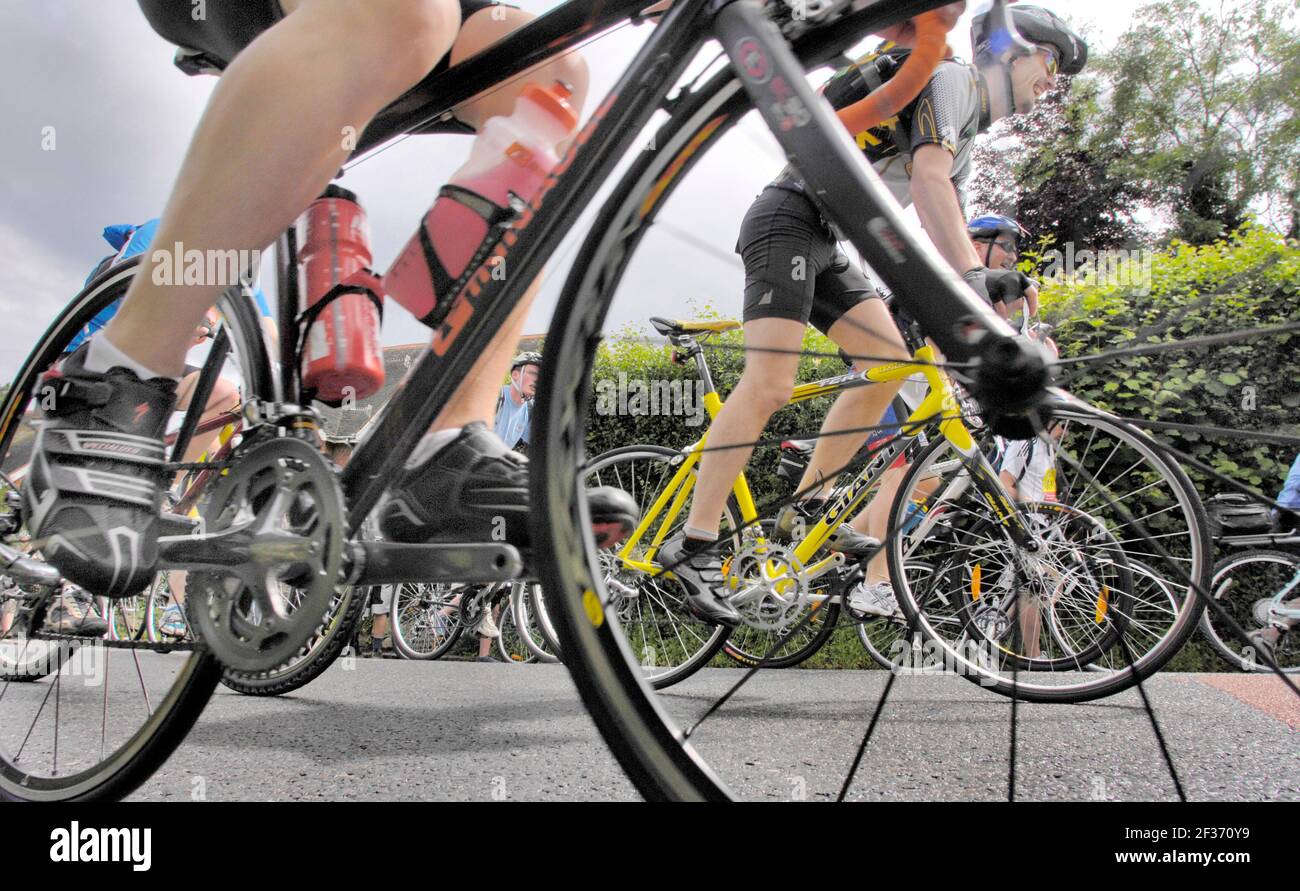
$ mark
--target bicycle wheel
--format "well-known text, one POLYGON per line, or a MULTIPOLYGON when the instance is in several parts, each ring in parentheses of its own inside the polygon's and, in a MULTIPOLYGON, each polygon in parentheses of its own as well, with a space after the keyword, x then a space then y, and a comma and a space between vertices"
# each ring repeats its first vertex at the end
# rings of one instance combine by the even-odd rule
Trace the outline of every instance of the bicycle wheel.
POLYGON ((459 599, 467 590, 464 586, 426 583, 401 583, 394 592, 391 610, 391 631, 394 648, 403 658, 414 660, 437 660, 453 648, 463 631, 459 610, 459 599))
POLYGON ((549 653, 553 654, 556 660, 562 662, 563 656, 559 641, 559 636, 547 606, 544 589, 541 585, 531 585, 528 600, 528 605, 533 622, 532 627, 536 632, 544 649, 549 653))
MULTIPOLYGON (((881 668, 906 675, 943 673, 943 666, 939 661, 929 658, 923 644, 923 638, 919 632, 914 632, 909 641, 906 631, 907 627, 905 621, 892 617, 871 617, 856 623, 856 633, 861 644, 875 664, 881 668)), ((933 572, 933 566, 913 561, 909 563, 910 571, 920 576, 933 572)))
POLYGON ((516 583, 511 596, 511 603, 516 619, 516 626, 527 649, 539 662, 550 664, 560 662, 559 658, 548 648, 545 635, 541 632, 537 609, 534 605, 537 599, 536 595, 541 587, 534 584, 516 583))
POLYGON ((942 505, 910 533, 894 537, 889 552, 891 580, 904 613, 926 639, 942 649, 946 666, 980 685, 1028 701, 1079 702, 1113 694, 1156 672, 1192 635, 1204 604, 1179 574, 1201 584, 1208 579, 1209 543, 1203 509, 1186 474, 1165 460, 1142 432, 1085 407, 1062 405, 1054 413, 1065 425, 1058 447, 1058 475, 1070 477, 1071 504, 1029 503, 1020 505, 1040 549, 1027 557, 1009 540, 969 476, 955 447, 944 438, 933 442, 908 471, 892 506, 892 523, 903 524, 910 501, 942 505), (936 567, 922 578, 905 567, 919 559, 936 567), (1139 522, 1155 537, 1170 559, 1155 553, 1151 540, 1138 531, 1139 522), (1131 565, 1137 561, 1153 573, 1135 584, 1131 565))
MULTIPOLYGON (((613 593, 605 609, 618 614, 623 631, 645 678, 657 690, 680 682, 708 664, 726 642, 729 629, 700 621, 685 606, 685 591, 677 581, 629 567, 629 561, 643 563, 651 540, 665 541, 683 525, 689 508, 686 502, 667 530, 658 522, 623 560, 614 551, 602 551, 599 556, 604 586, 613 593)), ((591 461, 584 472, 586 486, 610 485, 628 492, 637 503, 640 515, 644 517, 672 478, 681 452, 661 446, 641 445, 610 450, 591 461)), ((723 519, 722 534, 733 538, 733 547, 739 547, 738 519, 729 504, 723 519)))
MULTIPOLYGON (((596 352, 602 333, 644 316, 646 299, 655 292, 642 277, 634 290, 623 278, 638 263, 658 288, 682 291, 681 273, 689 260, 666 267, 661 255, 645 261, 642 246, 661 235, 680 251, 693 239, 682 236, 735 225, 710 211, 728 198, 727 188, 753 191, 750 185, 727 175, 731 168, 714 157, 752 105, 732 70, 710 66, 664 105, 669 117, 633 161, 590 226, 590 234, 576 256, 548 332, 533 442, 533 497, 547 524, 537 526, 539 570, 555 620, 563 633, 566 661, 591 716, 637 788, 648 798, 727 798, 735 787, 747 795, 774 796, 785 777, 742 765, 745 743, 732 738, 714 745, 712 730, 727 722, 723 718, 744 678, 709 699, 708 708, 687 709, 681 696, 653 696, 643 678, 636 648, 630 644, 617 603, 603 583, 605 573, 586 530, 581 469, 589 441, 612 446, 611 425, 598 425, 603 405, 593 397, 595 373, 605 367, 596 352), (664 214, 686 190, 688 184, 693 201, 681 206, 683 226, 673 227, 664 214)), ((858 20, 809 33, 793 43, 806 65, 824 63, 851 45, 858 20)), ((763 133, 740 132, 737 151, 752 154, 763 133)), ((1201 573, 1205 547, 1197 547, 1193 563, 1177 564, 1201 573)), ((821 741, 812 734, 789 733, 808 748, 821 741)), ((892 3, 869 6, 866 18, 895 9, 892 3)), ((704 251, 716 258, 731 245, 709 243, 704 251)), ((854 766, 838 791, 848 793, 854 766)), ((802 764, 822 761, 804 752, 802 764)), ((865 717, 863 747, 871 740, 865 717)), ((1184 492, 1173 496, 1181 512, 1184 492)))
MULTIPOLYGON (((1208 590, 1216 602, 1223 606, 1234 621, 1248 632, 1266 627, 1270 622, 1268 612, 1276 594, 1295 579, 1300 571, 1300 554, 1276 550, 1252 550, 1228 556, 1216 564, 1208 590)), ((1207 609, 1202 618, 1201 629, 1208 642, 1221 657, 1242 671, 1269 671, 1228 628, 1222 617, 1217 612, 1207 609)), ((1275 659, 1280 669, 1289 674, 1300 673, 1300 634, 1293 630, 1282 635, 1275 648, 1275 659)), ((1287 600, 1300 596, 1300 590, 1293 589, 1287 600)))
POLYGON ((500 612, 498 621, 499 635, 496 640, 496 646, 504 661, 510 664, 524 664, 537 661, 537 657, 525 643, 525 634, 520 629, 513 595, 499 602, 500 612))
MULTIPOLYGON (((81 800, 121 798, 144 782, 182 740, 202 710, 220 676, 220 666, 202 646, 192 641, 117 640, 82 642, 46 683, 12 686, 0 683, 0 798, 35 800, 81 800)), ((39 376, 58 361, 74 338, 102 310, 123 296, 139 264, 138 258, 103 272, 69 303, 46 331, 12 383, 0 409, 0 464, 6 476, 20 486, 28 463, 41 404, 33 395, 39 376)), ((271 373, 256 308, 248 295, 232 291, 218 303, 231 348, 222 370, 242 385, 244 396, 273 397, 271 373)), ((10 543, 26 541, 25 530, 19 530, 10 543)))

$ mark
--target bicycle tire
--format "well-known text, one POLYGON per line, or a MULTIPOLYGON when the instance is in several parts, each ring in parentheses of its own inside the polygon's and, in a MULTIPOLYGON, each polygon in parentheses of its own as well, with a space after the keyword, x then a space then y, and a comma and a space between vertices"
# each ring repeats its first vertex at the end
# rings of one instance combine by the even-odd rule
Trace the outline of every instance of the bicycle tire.
MULTIPOLYGON (((1216 562, 1208 591, 1220 604, 1231 589, 1227 585, 1233 572, 1250 563, 1264 562, 1287 567, 1283 575, 1292 570, 1300 571, 1300 554, 1291 551, 1268 549, 1254 549, 1231 555, 1216 562)), ((1272 670, 1256 660, 1245 656, 1222 636, 1214 623, 1220 618, 1208 608, 1202 615, 1200 625, 1203 636, 1220 657, 1243 672, 1268 672, 1272 670)), ((1262 627, 1251 603, 1245 610, 1225 606, 1241 626, 1249 630, 1262 627)), ((1279 656, 1278 665, 1286 674, 1300 674, 1300 661, 1293 665, 1284 665, 1285 659, 1279 656)), ((1287 633, 1294 638, 1296 631, 1287 633)))
POLYGON ((407 635, 413 630, 407 625, 411 620, 407 612, 406 602, 412 597, 423 597, 430 588, 450 595, 451 586, 414 583, 402 583, 396 587, 390 612, 392 641, 395 651, 405 659, 420 661, 433 661, 439 659, 453 648, 464 631, 464 625, 459 619, 459 611, 448 617, 449 627, 446 635, 438 646, 429 651, 417 650, 407 635))
POLYGON ((563 652, 560 645, 559 634, 546 606, 544 590, 541 585, 533 585, 530 600, 532 607, 531 613, 535 621, 535 626, 543 640, 546 649, 556 657, 557 661, 563 662, 563 652))
POLYGON ((536 608, 532 605, 536 602, 537 585, 518 582, 511 596, 512 607, 515 613, 516 626, 521 629, 522 640, 537 661, 547 665, 557 663, 561 660, 547 647, 545 635, 541 631, 536 608), (541 637, 540 643, 536 637, 541 637))
MULTIPOLYGON (((677 94, 646 150, 639 152, 602 205, 576 257, 557 304, 546 340, 533 437, 532 500, 537 507, 532 539, 538 544, 539 574, 575 685, 604 739, 639 792, 649 800, 730 800, 732 794, 659 705, 641 676, 618 623, 606 621, 599 570, 587 531, 585 498, 579 495, 592 367, 591 357, 610 304, 640 242, 669 198, 702 157, 753 107, 735 73, 728 66, 697 88, 677 94)), ((862 28, 828 29, 810 34, 796 46, 805 68, 826 64, 879 25, 861 21, 862 28)), ((892 12, 882 12, 880 22, 893 23, 892 12)))
MULTIPOLYGON (((13 763, 6 752, 0 750, 0 800, 85 801, 123 798, 147 780, 181 743, 201 713, 220 678, 221 666, 201 645, 192 650, 173 678, 165 696, 154 700, 148 717, 125 741, 90 768, 51 776, 35 775, 13 763)), ((10 457, 24 412, 40 375, 58 360, 71 340, 102 310, 123 296, 142 260, 137 257, 103 271, 69 302, 46 330, 18 372, 0 408, 0 459, 10 457)), ((228 291, 219 302, 246 387, 257 393, 271 394, 271 370, 257 310, 248 294, 228 291)))
MULTIPOLYGON (((888 550, 890 574, 894 589, 907 620, 919 629, 925 641, 945 650, 945 661, 951 660, 960 675, 981 686, 1006 696, 1034 702, 1069 703, 1089 701, 1116 694, 1151 676, 1168 662, 1195 632, 1205 603, 1193 590, 1186 593, 1188 601, 1170 629, 1152 648, 1134 656, 1134 666, 1105 673, 1079 671, 1086 677, 1078 683, 1053 685, 1024 680, 1034 673, 1022 670, 1015 682, 978 664, 950 645, 918 608, 904 574, 898 569, 904 545, 900 536, 888 550)), ((1210 537, 1204 509, 1191 481, 1177 465, 1170 463, 1140 430, 1091 408, 1073 406, 1056 408, 1056 417, 1072 421, 1086 421, 1118 439, 1124 440, 1145 459, 1160 469, 1188 520, 1188 539, 1193 549, 1189 569, 1192 580, 1204 588, 1209 578, 1210 537)), ((907 470, 891 508, 891 525, 905 522, 911 491, 937 455, 952 446, 941 437, 930 444, 907 470)), ((1104 655, 1116 660, 1118 647, 1111 647, 1104 655)))
POLYGON ((520 630, 518 613, 515 608, 514 585, 510 594, 503 602, 498 627, 500 633, 495 641, 496 649, 506 663, 514 665, 529 664, 538 661, 538 657, 525 642, 526 634, 520 630))

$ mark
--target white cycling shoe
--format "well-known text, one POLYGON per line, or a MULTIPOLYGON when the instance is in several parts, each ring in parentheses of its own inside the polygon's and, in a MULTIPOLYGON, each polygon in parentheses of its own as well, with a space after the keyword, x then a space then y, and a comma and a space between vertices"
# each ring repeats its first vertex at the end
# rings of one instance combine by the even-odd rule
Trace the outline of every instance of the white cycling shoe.
POLYGON ((848 598, 848 607, 857 612, 876 616, 903 619, 903 615, 899 607, 890 582, 887 581, 869 584, 865 581, 857 584, 851 591, 848 598))

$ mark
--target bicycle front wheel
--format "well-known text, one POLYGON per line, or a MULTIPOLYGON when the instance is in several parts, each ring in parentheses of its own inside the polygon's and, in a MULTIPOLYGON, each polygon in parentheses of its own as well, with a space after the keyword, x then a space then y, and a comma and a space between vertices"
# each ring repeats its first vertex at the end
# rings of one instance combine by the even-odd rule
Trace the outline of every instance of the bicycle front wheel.
POLYGON ((1054 417, 1062 426, 1055 448, 1057 486, 1068 493, 1068 502, 1020 504, 1039 550, 1022 552, 1005 534, 954 446, 944 438, 933 442, 908 471, 891 509, 891 523, 903 526, 911 503, 924 504, 927 518, 908 534, 893 536, 888 554, 894 591, 909 622, 942 650, 945 667, 997 692, 1029 701, 1078 702, 1108 696, 1150 676, 1173 657, 1194 631, 1204 603, 1191 587, 1208 581, 1209 543, 1203 509, 1193 487, 1181 469, 1165 460, 1144 433, 1085 406, 1056 406, 1054 417), (914 572, 917 562, 934 565, 934 572, 914 572))

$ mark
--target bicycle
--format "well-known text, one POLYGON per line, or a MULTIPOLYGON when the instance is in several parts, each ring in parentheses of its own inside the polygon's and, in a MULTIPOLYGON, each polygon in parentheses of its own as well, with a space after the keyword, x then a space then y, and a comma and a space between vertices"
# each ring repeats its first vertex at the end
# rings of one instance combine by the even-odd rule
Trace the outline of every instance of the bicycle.
MULTIPOLYGON (((809 657, 829 639, 842 608, 842 588, 855 580, 843 555, 823 552, 837 525, 857 513, 891 467, 903 461, 912 466, 893 502, 894 528, 904 529, 919 504, 921 519, 895 538, 889 565, 906 619, 926 643, 936 645, 941 664, 1001 693, 1035 701, 1080 701, 1113 694, 1159 670, 1194 632, 1202 607, 1194 593, 1183 594, 1175 605, 1133 585, 1132 562, 1153 556, 1119 537, 1134 528, 1108 510, 1102 499, 1170 498, 1161 526, 1165 547, 1179 551, 1195 579, 1206 574, 1209 558, 1199 500, 1182 470, 1158 457, 1139 430, 1055 395, 1050 410, 1066 427, 1060 447, 1077 449, 1102 479, 1076 486, 1074 505, 1044 502, 1013 503, 959 411, 955 394, 929 345, 917 347, 913 360, 795 386, 790 405, 853 387, 924 376, 928 393, 896 433, 883 440, 837 488, 789 543, 771 539, 744 473, 735 482, 723 524, 726 534, 724 577, 748 631, 767 632, 738 650, 740 662, 759 667, 785 667, 809 657), (1133 670, 1112 649, 1124 635, 1134 649, 1133 670), (1013 641, 1029 626, 1031 608, 1037 615, 1035 640, 1013 641), (1105 455, 1089 455, 1099 435, 1115 441, 1105 455), (1032 566, 1013 562, 1023 552, 1032 566)), ((651 686, 661 689, 692 675, 715 655, 731 632, 720 626, 701 626, 658 579, 657 549, 683 521, 696 469, 709 440, 708 432, 680 451, 645 444, 612 450, 591 462, 587 482, 617 485, 640 500, 641 524, 606 562, 605 585, 613 591, 608 611, 617 614, 634 651, 660 657, 645 669, 651 686)), ((740 326, 736 321, 680 322, 653 317, 650 322, 695 369, 704 386, 704 405, 711 419, 722 406, 701 341, 740 326)))
MULTIPOLYGON (((1241 550, 1216 562, 1209 586, 1210 595, 1241 627, 1253 630, 1265 628, 1274 622, 1300 620, 1300 609, 1286 603, 1300 596, 1300 533, 1261 532, 1255 534, 1227 535, 1219 539, 1220 545, 1241 550)), ((1270 670, 1253 649, 1240 643, 1220 614, 1207 611, 1200 622, 1205 639, 1223 659, 1242 671, 1257 672, 1270 670)), ((1284 673, 1300 674, 1300 641, 1292 629, 1281 636, 1274 650, 1275 661, 1284 673)))
MULTIPOLYGON (((217 682, 220 664, 251 671, 278 664, 305 645, 327 612, 336 585, 510 581, 522 575, 523 555, 509 545, 398 545, 360 540, 361 526, 402 463, 546 261, 660 107, 668 112, 651 150, 640 152, 601 208, 564 286, 546 346, 533 440, 534 558, 574 681, 595 722, 639 790, 649 798, 725 798, 729 794, 689 740, 651 699, 609 601, 585 515, 583 410, 590 397, 590 355, 610 301, 639 240, 685 173, 753 106, 829 214, 919 320, 995 425, 1027 415, 1045 391, 1046 364, 1014 342, 1007 326, 925 251, 841 128, 804 80, 804 69, 832 62, 859 38, 943 4, 941 0, 883 1, 855 11, 834 0, 799 18, 740 0, 728 3, 679 2, 669 9, 533 200, 489 255, 510 261, 511 275, 494 278, 483 264, 446 304, 432 343, 340 475, 308 442, 315 418, 302 399, 297 368, 300 334, 294 307, 281 300, 279 353, 273 363, 239 299, 223 304, 246 388, 242 439, 206 497, 203 528, 170 516, 160 546, 163 568, 185 568, 199 583, 191 593, 200 641, 167 678, 149 720, 129 737, 108 743, 92 728, 74 772, 60 771, 45 751, 23 761, 0 739, 0 796, 47 799, 120 797, 139 785, 185 736, 217 682), (301 581, 303 594, 295 610, 276 613, 268 592, 241 566, 301 581), (668 98, 697 51, 715 37, 726 55, 668 98), (254 548, 249 516, 285 532, 277 549, 254 548), (284 509, 286 486, 299 494, 293 510, 284 509)), ((621 22, 638 19, 645 0, 618 0, 598 7, 568 2, 423 85, 409 103, 366 130, 358 149, 366 152, 445 113, 452 107, 621 22)), ((924 45, 891 83, 902 95, 922 82, 943 51, 926 25, 924 45)), ((296 236, 288 231, 277 241, 279 294, 296 293, 296 236)), ((7 449, 13 418, 31 394, 15 386, 5 402, 0 445, 7 449)), ((96 713, 82 700, 61 710, 68 718, 96 713)))

